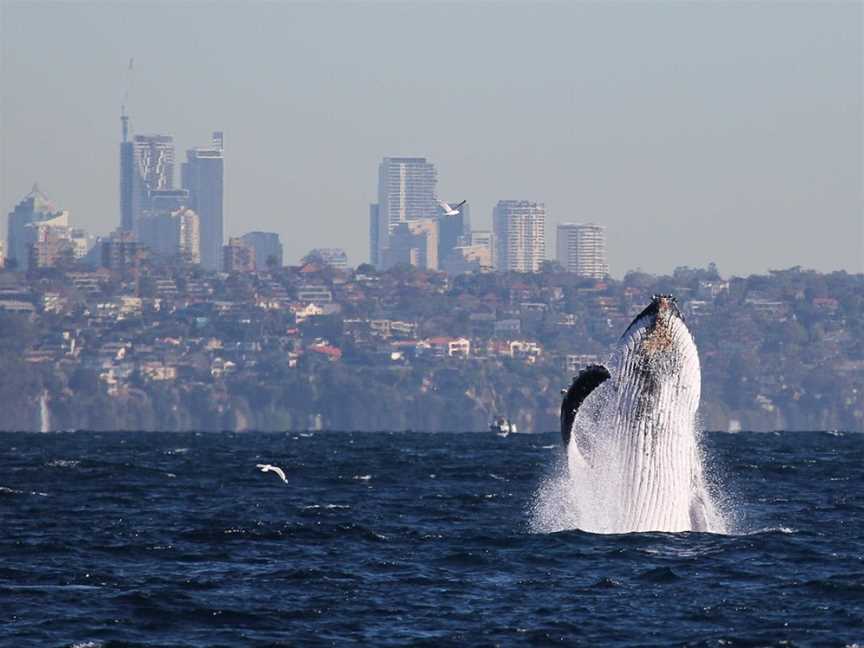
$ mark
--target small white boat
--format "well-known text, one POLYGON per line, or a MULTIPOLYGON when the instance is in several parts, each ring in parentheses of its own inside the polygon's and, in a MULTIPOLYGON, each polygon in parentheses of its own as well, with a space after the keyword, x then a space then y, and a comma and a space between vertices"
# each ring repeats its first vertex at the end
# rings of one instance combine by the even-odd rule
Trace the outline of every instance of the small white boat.
POLYGON ((517 433, 518 431, 515 423, 514 423, 505 417, 501 416, 496 416, 493 420, 489 427, 491 431, 495 432, 498 436, 505 437, 512 433, 517 433))

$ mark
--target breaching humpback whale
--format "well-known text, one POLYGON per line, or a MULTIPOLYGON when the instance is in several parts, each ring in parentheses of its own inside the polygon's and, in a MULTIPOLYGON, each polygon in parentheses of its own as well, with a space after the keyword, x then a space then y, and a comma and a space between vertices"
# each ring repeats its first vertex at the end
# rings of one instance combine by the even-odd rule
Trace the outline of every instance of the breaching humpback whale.
POLYGON ((700 366, 696 346, 673 297, 669 295, 655 295, 650 304, 631 323, 615 348, 607 367, 592 364, 575 377, 563 400, 561 408, 561 434, 567 450, 570 472, 581 471, 589 478, 583 480, 599 501, 591 508, 601 509, 602 521, 596 525, 609 532, 714 530, 711 520, 719 518, 712 510, 705 484, 696 431, 696 414, 700 397, 700 366))

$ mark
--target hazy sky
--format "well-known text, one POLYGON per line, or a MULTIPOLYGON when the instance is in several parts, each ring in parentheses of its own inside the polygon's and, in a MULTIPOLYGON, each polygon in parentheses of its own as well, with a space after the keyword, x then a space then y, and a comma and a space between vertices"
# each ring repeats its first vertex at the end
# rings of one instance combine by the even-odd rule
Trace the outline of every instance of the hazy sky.
POLYGON ((507 198, 544 201, 548 207, 547 250, 553 256, 556 222, 593 221, 607 226, 611 273, 619 277, 630 268, 669 273, 675 266, 717 263, 725 276, 800 265, 821 270, 864 271, 864 132, 862 128, 862 3, 710 3, 528 3, 325 4, 177 2, 0 2, 2 178, 0 208, 6 214, 36 181, 81 227, 104 234, 117 225, 119 115, 128 58, 134 57, 134 78, 129 104, 134 131, 174 134, 179 161, 186 148, 207 143, 212 130, 225 131, 225 236, 256 229, 278 231, 290 263, 315 246, 344 246, 353 265, 368 258, 368 204, 376 199, 377 166, 382 156, 424 155, 437 165, 441 198, 470 200, 475 228, 489 228, 494 202, 507 198))

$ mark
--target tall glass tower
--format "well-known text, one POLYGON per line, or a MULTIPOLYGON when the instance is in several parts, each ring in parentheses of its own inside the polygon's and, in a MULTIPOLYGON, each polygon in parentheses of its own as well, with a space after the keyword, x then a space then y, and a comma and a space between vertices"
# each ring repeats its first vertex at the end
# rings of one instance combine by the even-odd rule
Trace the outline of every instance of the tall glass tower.
POLYGON ((190 207, 200 216, 200 247, 201 263, 204 268, 216 271, 220 270, 220 261, 223 242, 223 132, 214 132, 211 146, 191 149, 187 151, 187 161, 181 165, 181 175, 183 188, 189 191, 190 207))
POLYGON ((140 190, 135 161, 135 151, 133 142, 129 141, 129 118, 124 109, 121 114, 122 132, 122 140, 120 146, 120 228, 126 231, 134 231, 137 214, 140 190))
POLYGON ((142 182, 143 188, 147 195, 154 191, 170 190, 174 188, 174 173, 175 153, 173 137, 168 135, 157 135, 135 135, 134 140, 134 149, 138 170, 138 174, 142 182))

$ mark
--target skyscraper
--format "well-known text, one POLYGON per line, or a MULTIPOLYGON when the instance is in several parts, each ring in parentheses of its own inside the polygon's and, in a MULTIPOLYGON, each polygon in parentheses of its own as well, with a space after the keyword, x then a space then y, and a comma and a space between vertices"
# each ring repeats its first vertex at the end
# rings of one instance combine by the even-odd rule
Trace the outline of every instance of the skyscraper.
POLYGON ((149 247, 152 251, 169 258, 179 257, 193 264, 200 263, 200 219, 194 211, 185 207, 175 209, 150 212, 140 218, 137 224, 138 239, 141 244, 149 247))
POLYGON ((137 276, 140 268, 140 264, 144 253, 135 238, 134 233, 121 229, 112 232, 108 238, 102 241, 101 252, 101 258, 102 266, 125 276, 137 276))
POLYGON ((245 234, 241 237, 242 241, 253 248, 255 253, 255 268, 259 271, 268 271, 273 264, 277 268, 281 268, 283 264, 283 248, 278 233, 258 231, 254 231, 245 234))
MULTIPOLYGON (((470 223, 470 207, 467 202, 458 208, 459 213, 454 216, 448 216, 444 214, 443 209, 439 208, 438 223, 439 221, 438 255, 439 267, 448 258, 453 250, 458 246, 466 246, 470 241, 471 232, 470 223)), ((457 204, 456 202, 450 204, 457 204)))
POLYGON ((545 257, 545 227, 546 211, 545 204, 528 201, 505 200, 499 201, 493 211, 493 222, 496 269, 500 271, 538 272, 545 257))
POLYGON ((593 224, 560 223, 557 228, 557 260, 564 269, 580 276, 601 279, 608 275, 608 266, 606 256, 605 227, 593 224))
POLYGON ((162 190, 151 192, 149 200, 149 208, 145 211, 156 212, 162 212, 173 211, 184 207, 188 207, 190 203, 190 195, 188 190, 184 189, 173 189, 171 190, 162 190))
POLYGON ((379 205, 376 203, 372 203, 369 208, 369 263, 376 267, 380 267, 379 246, 379 233, 380 229, 379 216, 379 205))
POLYGON ((170 190, 174 188, 174 170, 175 154, 173 137, 168 135, 135 135, 134 140, 134 149, 138 173, 145 195, 149 196, 150 192, 162 190, 170 190))
POLYGON ((231 237, 227 245, 222 247, 223 257, 222 265, 224 272, 230 273, 241 272, 254 272, 256 269, 256 264, 255 249, 238 237, 231 237))
POLYGON ((28 224, 25 228, 28 252, 27 269, 52 267, 60 264, 61 260, 71 264, 75 257, 74 247, 70 237, 70 229, 65 226, 53 226, 43 222, 28 224))
POLYGON ((122 131, 122 138, 120 148, 120 228, 126 231, 133 231, 135 224, 135 220, 139 207, 138 202, 140 198, 140 185, 137 172, 135 158, 135 148, 133 142, 129 141, 129 120, 124 108, 121 115, 122 131))
POLYGON ((190 206, 200 217, 201 261, 203 267, 210 270, 219 270, 223 239, 223 132, 213 132, 212 146, 191 149, 187 151, 187 161, 181 166, 182 186, 190 193, 190 206))
POLYGON ((86 231, 80 228, 73 228, 69 230, 70 242, 73 248, 73 252, 75 259, 82 259, 86 257, 95 246, 97 241, 97 237, 93 235, 89 235, 86 231))
POLYGON ((433 219, 439 214, 436 199, 437 173, 434 166, 424 158, 414 157, 385 157, 379 167, 378 202, 378 235, 377 258, 379 267, 384 260, 383 251, 389 247, 390 236, 398 224, 420 219, 433 219))
POLYGON ((38 234, 33 227, 69 229, 69 215, 67 211, 59 210, 39 189, 35 183, 32 189, 15 207, 8 217, 7 258, 16 262, 19 270, 26 270, 29 264, 30 256, 29 246, 37 240, 38 234))
POLYGON ((414 219, 409 221, 397 223, 391 233, 389 247, 382 252, 382 263, 384 268, 388 269, 400 264, 411 265, 422 269, 435 270, 439 269, 438 260, 438 219, 428 218, 426 219, 414 219))
POLYGON ((441 267, 448 275, 456 275, 473 272, 489 272, 492 268, 492 259, 491 250, 488 245, 482 244, 467 244, 454 247, 447 258, 439 263, 441 267))
POLYGON ((137 135, 129 142, 128 117, 124 111, 121 116, 123 137, 120 148, 120 229, 131 232, 135 230, 137 220, 142 217, 143 213, 151 208, 151 197, 154 192, 173 190, 174 186, 174 170, 175 154, 173 137, 168 135, 150 134, 137 135))
POLYGON ((472 230, 470 233, 470 238, 469 240, 472 247, 479 246, 488 249, 488 268, 494 269, 497 266, 495 256, 494 234, 489 230, 472 230))

